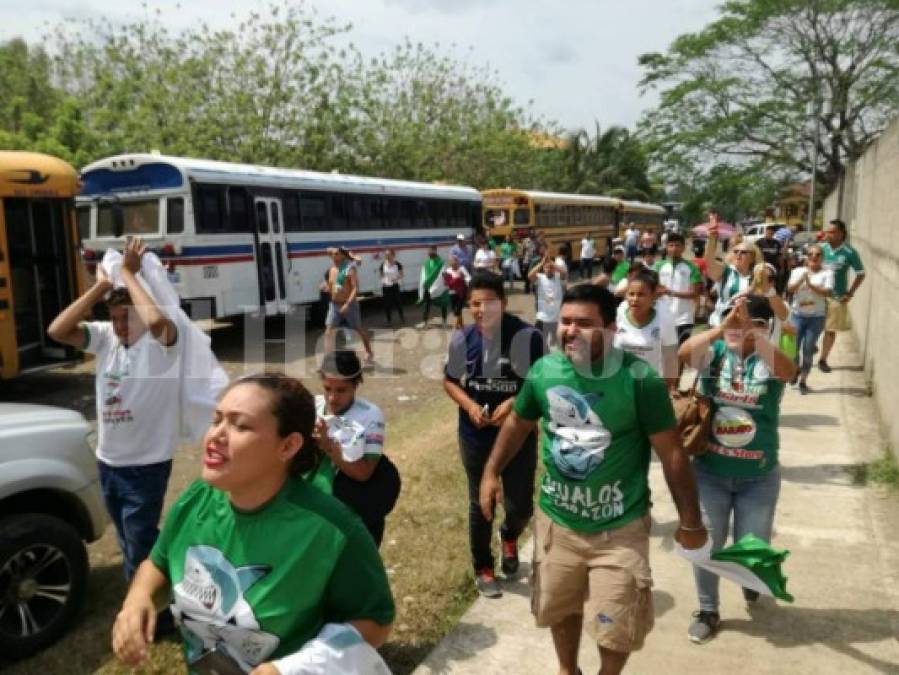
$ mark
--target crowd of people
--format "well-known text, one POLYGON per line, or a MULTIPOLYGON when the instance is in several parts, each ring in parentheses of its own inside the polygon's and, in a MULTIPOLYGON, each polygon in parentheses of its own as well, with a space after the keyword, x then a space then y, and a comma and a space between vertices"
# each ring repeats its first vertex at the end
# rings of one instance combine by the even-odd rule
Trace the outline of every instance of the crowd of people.
MULTIPOLYGON (((793 381, 805 395, 818 339, 825 332, 818 368, 825 373, 836 333, 848 328, 847 306, 865 274, 839 220, 825 226, 826 243, 809 246, 800 264, 789 270, 783 245, 737 241, 719 261, 717 218, 712 213, 702 265, 685 257, 684 236, 670 232, 660 251, 654 234, 628 230, 622 242, 597 262, 595 241, 586 236, 575 266, 569 250, 554 250, 538 236, 493 247, 485 238, 472 250, 461 234, 445 262, 433 247, 423 267, 420 292, 425 327, 433 308, 454 313, 442 388, 459 409, 456 427, 461 464, 467 478, 469 537, 474 584, 481 595, 494 599, 519 571, 519 539, 533 518, 535 532, 530 584, 535 621, 551 631, 561 675, 575 675, 582 631, 598 645, 604 674, 621 673, 631 652, 641 648, 653 625, 649 539, 651 523, 648 475, 652 450, 659 459, 680 520, 674 539, 685 549, 720 548, 748 533, 770 542, 780 487, 778 420, 785 385, 793 381), (701 454, 686 455, 671 399, 681 380, 694 376, 711 404, 712 423, 701 454), (508 311, 508 294, 519 278, 536 302, 534 326, 508 311), (492 543, 496 505, 503 506, 498 575, 492 543), (538 460, 544 467, 535 516, 534 492, 538 460), (572 283, 570 267, 578 268, 580 283, 572 283)), ((51 323, 51 338, 95 354, 99 461, 104 497, 117 533, 129 589, 112 630, 113 650, 126 664, 141 664, 156 633, 179 627, 189 670, 194 672, 303 673, 304 650, 328 627, 338 625, 374 649, 386 642, 396 611, 378 546, 402 488, 400 473, 385 452, 387 420, 376 404, 358 395, 373 354, 358 305, 357 259, 346 248, 334 248, 323 288, 329 297, 325 350, 318 369, 322 394, 314 397, 301 381, 281 374, 241 377, 222 390, 204 440, 200 478, 181 494, 158 529, 175 447, 178 398, 170 373, 184 351, 182 332, 139 281, 144 244, 135 238, 125 248, 119 288, 100 270, 96 283, 51 323), (339 330, 354 330, 367 354, 335 345, 339 330), (94 305, 106 301, 110 321, 82 321, 94 305)), ((686 627, 689 640, 702 644, 720 628, 718 577, 696 567, 696 610, 686 627)), ((379 268, 387 321, 405 321, 399 291, 404 269, 389 249, 379 268)), ((756 602, 759 593, 743 588, 746 602, 756 602)))

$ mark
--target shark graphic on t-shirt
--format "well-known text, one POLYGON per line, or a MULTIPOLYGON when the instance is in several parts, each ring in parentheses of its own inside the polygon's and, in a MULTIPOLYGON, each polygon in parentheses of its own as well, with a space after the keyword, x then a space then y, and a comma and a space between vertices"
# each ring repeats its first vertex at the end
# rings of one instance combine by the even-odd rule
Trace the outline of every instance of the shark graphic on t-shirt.
POLYGON ((599 400, 599 395, 591 393, 583 395, 568 386, 555 386, 546 391, 550 420, 547 428, 552 435, 551 452, 554 463, 563 476, 572 480, 584 480, 603 460, 605 451, 611 441, 611 434, 591 406, 599 400))
POLYGON ((186 644, 188 662, 198 659, 204 652, 215 648, 231 657, 247 672, 270 656, 281 642, 278 637, 262 630, 244 594, 255 583, 271 571, 269 566, 247 566, 235 568, 217 548, 204 545, 190 546, 185 555, 184 577, 174 587, 173 615, 179 620, 186 644))

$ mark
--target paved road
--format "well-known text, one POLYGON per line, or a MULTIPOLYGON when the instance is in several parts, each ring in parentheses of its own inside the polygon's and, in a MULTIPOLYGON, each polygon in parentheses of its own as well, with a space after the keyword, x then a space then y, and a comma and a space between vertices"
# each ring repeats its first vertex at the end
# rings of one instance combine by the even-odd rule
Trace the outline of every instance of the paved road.
MULTIPOLYGON (((878 488, 856 485, 851 467, 878 457, 880 445, 873 406, 867 395, 862 373, 851 366, 862 361, 844 339, 830 362, 839 366, 829 377, 815 371, 809 380, 814 392, 804 397, 790 389, 784 400, 781 432, 783 484, 774 534, 774 545, 793 551, 785 566, 794 605, 763 603, 749 613, 737 586, 722 581, 722 631, 714 641, 702 646, 691 645, 685 635, 696 600, 690 567, 670 550, 677 517, 657 462, 653 463, 651 478, 655 500, 651 553, 655 584, 656 626, 643 650, 633 655, 626 672, 644 674, 720 673, 829 674, 899 673, 899 500, 878 488)), ((440 673, 483 675, 487 673, 545 674, 557 672, 549 630, 536 630, 530 616, 526 581, 509 586, 501 600, 478 600, 453 631, 416 671, 417 675, 440 673)), ((598 671, 597 649, 585 640, 580 653, 584 674, 598 671)))

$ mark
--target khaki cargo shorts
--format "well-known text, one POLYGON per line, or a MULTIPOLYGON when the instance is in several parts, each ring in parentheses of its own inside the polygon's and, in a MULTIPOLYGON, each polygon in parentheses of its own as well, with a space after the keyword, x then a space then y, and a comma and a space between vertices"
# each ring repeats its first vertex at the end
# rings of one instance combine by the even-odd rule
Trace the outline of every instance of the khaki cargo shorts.
POLYGON ((648 514, 614 530, 595 533, 580 533, 556 524, 538 508, 534 528, 534 554, 530 580, 532 610, 538 626, 549 627, 572 615, 584 614, 584 629, 600 647, 619 652, 638 651, 655 623, 651 591, 652 581, 648 558, 650 518, 648 514))
POLYGON ((827 301, 827 310, 825 326, 825 331, 836 331, 840 332, 850 330, 851 325, 848 307, 848 303, 844 303, 834 299, 827 301))

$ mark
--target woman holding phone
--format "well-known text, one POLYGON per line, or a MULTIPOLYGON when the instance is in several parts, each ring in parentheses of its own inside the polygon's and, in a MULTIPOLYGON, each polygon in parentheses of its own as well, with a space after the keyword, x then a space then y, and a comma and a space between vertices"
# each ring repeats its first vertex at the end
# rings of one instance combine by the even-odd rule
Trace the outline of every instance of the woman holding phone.
POLYGON ((358 514, 379 547, 382 541, 386 517, 392 510, 400 494, 401 482, 398 471, 383 451, 385 436, 385 422, 383 414, 377 405, 356 395, 358 388, 363 383, 362 364, 353 350, 337 350, 324 355, 320 372, 324 393, 315 397, 317 419, 316 438, 323 455, 317 466, 306 475, 307 479, 324 491, 334 496, 358 514))
POLYGON ((347 507, 298 477, 317 463, 319 452, 313 433, 316 417, 313 397, 299 380, 281 375, 269 374, 245 377, 235 382, 223 393, 204 441, 202 477, 185 491, 171 509, 149 558, 140 565, 112 629, 112 646, 117 657, 130 666, 140 665, 147 657, 157 610, 168 598, 182 634, 189 673, 235 672, 263 675, 289 673, 304 645, 318 635, 326 623, 345 624, 373 647, 381 646, 388 636, 396 612, 383 564, 369 533, 347 507))

